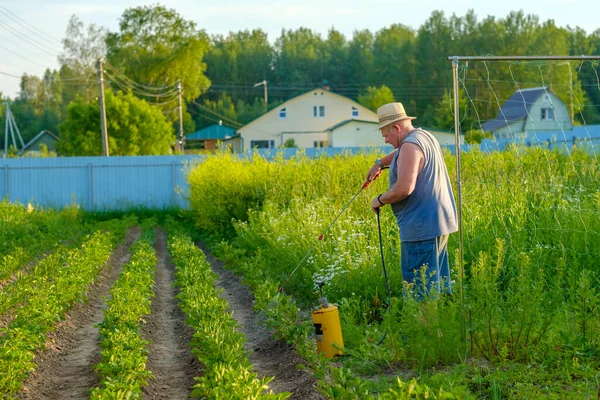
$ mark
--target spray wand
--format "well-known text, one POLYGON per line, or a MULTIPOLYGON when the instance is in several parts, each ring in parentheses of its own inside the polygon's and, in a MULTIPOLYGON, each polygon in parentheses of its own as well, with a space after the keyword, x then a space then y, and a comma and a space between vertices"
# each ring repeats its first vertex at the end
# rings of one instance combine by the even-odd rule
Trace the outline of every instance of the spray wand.
POLYGON ((318 237, 318 239, 308 251, 298 264, 289 275, 279 288, 279 292, 284 293, 284 287, 290 279, 295 273, 312 252, 319 242, 324 239, 325 235, 343 213, 349 206, 358 196, 362 191, 364 189, 368 187, 372 182, 378 178, 382 171, 381 169, 369 180, 365 181, 361 187, 358 191, 342 209, 336 217, 318 237))

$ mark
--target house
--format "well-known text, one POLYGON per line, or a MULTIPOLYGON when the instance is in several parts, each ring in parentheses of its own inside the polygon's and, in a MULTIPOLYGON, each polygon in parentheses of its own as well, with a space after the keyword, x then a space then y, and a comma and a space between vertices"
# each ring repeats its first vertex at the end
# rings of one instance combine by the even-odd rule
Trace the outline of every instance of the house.
POLYGON ((326 147, 352 147, 364 145, 385 146, 384 140, 377 130, 377 114, 348 98, 334 93, 324 88, 317 88, 287 101, 256 119, 238 130, 240 152, 252 148, 274 148, 292 144, 299 148, 326 147))
POLYGON ((215 150, 217 142, 226 140, 234 137, 236 133, 235 129, 221 124, 221 123, 217 124, 214 124, 189 134, 185 135, 186 144, 186 148, 199 148, 209 150, 215 150))
POLYGON ((42 145, 45 145, 48 151, 56 151, 57 143, 60 140, 58 136, 47 130, 42 130, 34 137, 27 143, 24 146, 20 151, 23 153, 27 152, 32 153, 39 153, 42 145))
POLYGON ((497 116, 493 119, 482 124, 482 129, 493 134, 494 139, 517 139, 525 138, 530 132, 559 131, 572 130, 573 124, 569 111, 565 103, 554 93, 546 87, 517 90, 502 106, 497 116))

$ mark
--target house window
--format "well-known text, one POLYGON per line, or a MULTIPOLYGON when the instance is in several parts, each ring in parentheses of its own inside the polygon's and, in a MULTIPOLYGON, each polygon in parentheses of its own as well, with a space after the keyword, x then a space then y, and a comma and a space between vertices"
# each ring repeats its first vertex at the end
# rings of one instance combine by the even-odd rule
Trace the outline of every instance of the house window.
POLYGON ((357 108, 356 107, 352 107, 352 117, 355 118, 359 116, 359 113, 357 108))
POLYGON ((555 120, 554 110, 551 108, 542 108, 541 111, 541 120, 555 120))
POLYGON ((325 106, 313 106, 313 117, 324 117, 325 115, 325 106))
POLYGON ((328 145, 327 141, 314 141, 313 143, 313 147, 316 148, 320 148, 327 147, 328 145))
POLYGON ((281 119, 285 119, 287 116, 286 108, 283 108, 279 110, 279 118, 281 119))
POLYGON ((275 147, 274 142, 274 140, 252 140, 250 143, 250 147, 253 148, 266 149, 275 147))

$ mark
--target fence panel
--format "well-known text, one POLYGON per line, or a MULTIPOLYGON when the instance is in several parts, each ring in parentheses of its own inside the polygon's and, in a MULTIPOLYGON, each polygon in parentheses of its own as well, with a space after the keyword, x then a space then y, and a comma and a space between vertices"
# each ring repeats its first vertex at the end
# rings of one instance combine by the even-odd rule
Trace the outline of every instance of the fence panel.
POLYGON ((141 156, 139 157, 109 157, 30 158, 6 159, 1 160, 0 187, 4 197, 14 202, 30 203, 47 207, 60 208, 75 203, 87 210, 120 210, 135 207, 162 208, 174 207, 187 208, 188 204, 186 198, 188 192, 186 173, 188 163, 202 162, 203 156, 141 156))

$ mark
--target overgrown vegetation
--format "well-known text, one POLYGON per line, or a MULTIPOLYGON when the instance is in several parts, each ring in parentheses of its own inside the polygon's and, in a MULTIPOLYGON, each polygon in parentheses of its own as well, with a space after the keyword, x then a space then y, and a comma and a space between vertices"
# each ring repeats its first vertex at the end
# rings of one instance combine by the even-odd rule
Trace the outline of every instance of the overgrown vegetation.
MULTIPOLYGON (((384 377, 363 379, 380 373, 398 375, 405 381, 416 378, 436 392, 441 389, 458 397, 552 398, 566 387, 575 398, 586 398, 595 394, 600 341, 600 308, 595 248, 600 246, 598 159, 577 149, 568 154, 540 149, 514 150, 501 153, 470 153, 463 156, 463 209, 465 256, 464 270, 456 253, 451 258, 455 289, 453 297, 432 297, 419 302, 402 296, 397 225, 389 210, 384 209, 382 220, 386 259, 391 271, 392 303, 388 314, 377 244, 376 223, 369 206, 372 197, 387 188, 383 178, 376 182, 353 203, 285 287, 303 309, 316 303, 315 283, 325 281, 328 300, 339 304, 347 356, 339 361, 353 373, 341 372, 348 390, 360 390, 364 393, 381 394, 397 383, 384 377), (381 346, 376 344, 386 331, 388 336, 381 346), (358 389, 350 384, 359 375, 358 389)), ((301 156, 293 160, 280 159, 268 162, 255 156, 252 162, 220 154, 195 168, 190 174, 191 198, 197 226, 212 235, 212 243, 229 264, 256 285, 255 294, 277 300, 276 289, 316 241, 322 231, 361 184, 374 156, 363 155, 310 160, 301 156)), ((295 337, 298 344, 307 341, 308 328, 295 324, 297 312, 278 301, 262 308, 267 313, 275 313, 271 327, 283 337, 295 337)), ((457 235, 451 235, 450 249, 457 249, 457 235)), ((447 164, 453 177, 453 159, 448 155, 447 164)))

